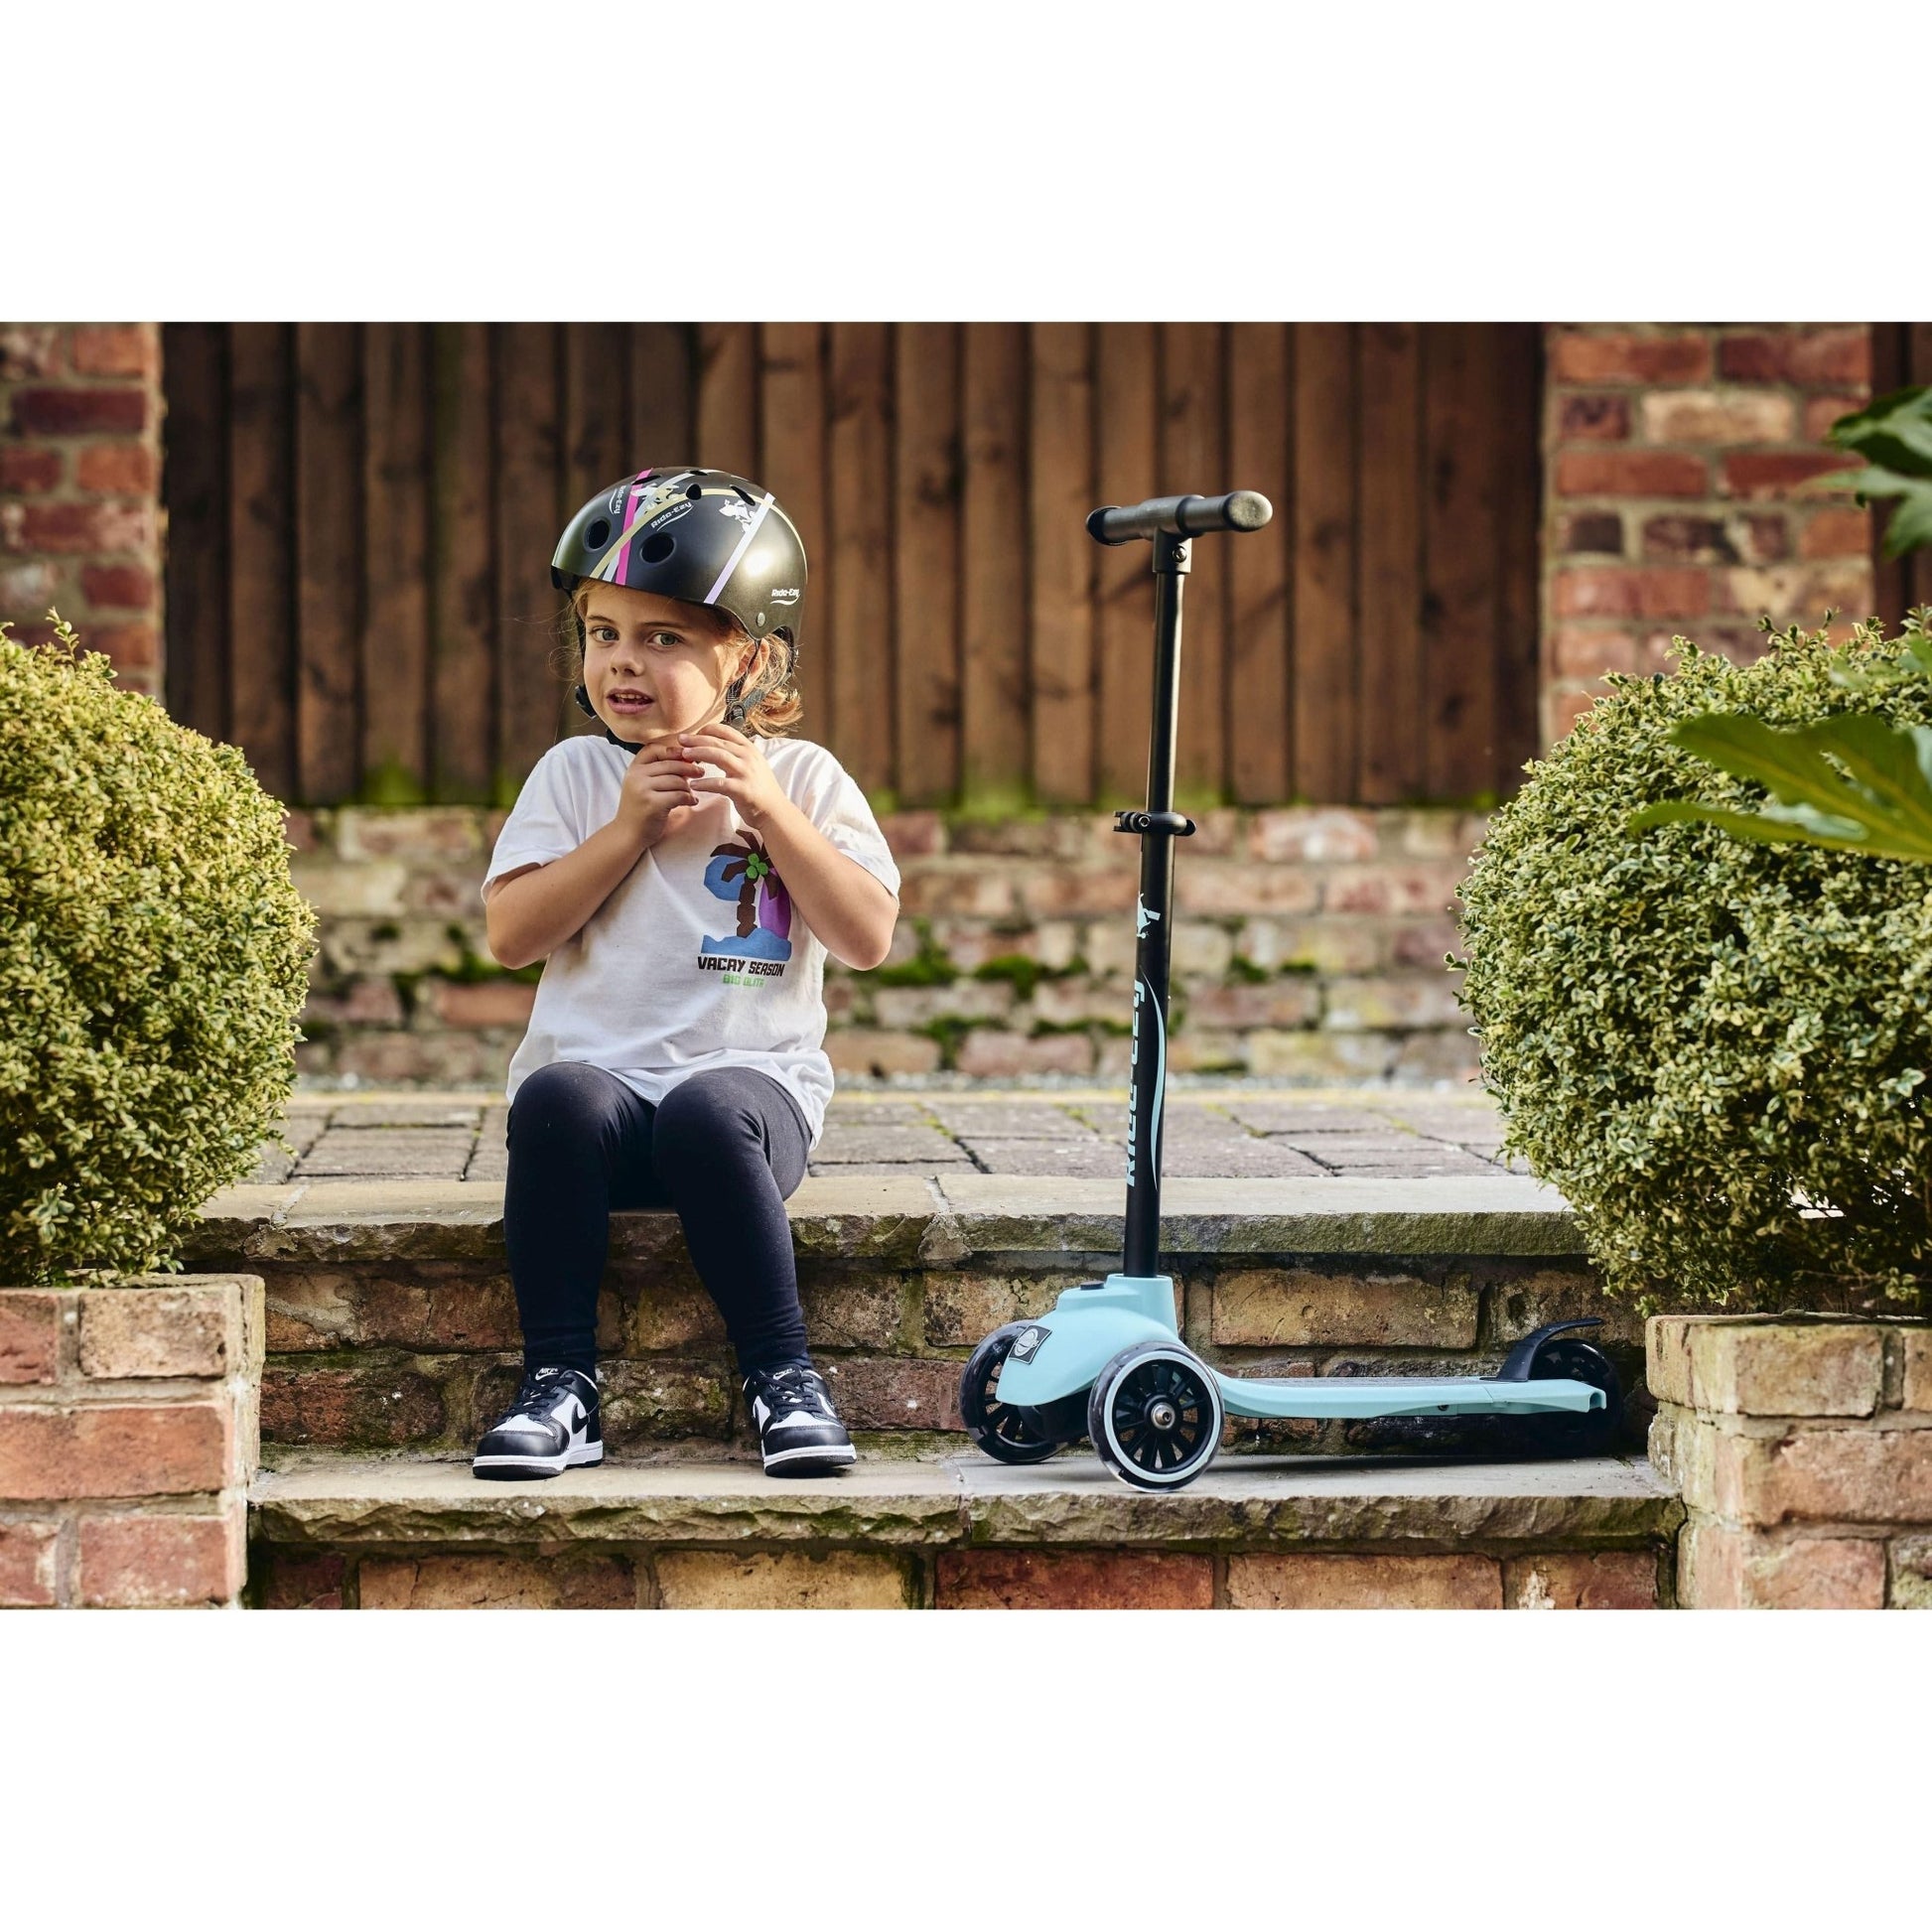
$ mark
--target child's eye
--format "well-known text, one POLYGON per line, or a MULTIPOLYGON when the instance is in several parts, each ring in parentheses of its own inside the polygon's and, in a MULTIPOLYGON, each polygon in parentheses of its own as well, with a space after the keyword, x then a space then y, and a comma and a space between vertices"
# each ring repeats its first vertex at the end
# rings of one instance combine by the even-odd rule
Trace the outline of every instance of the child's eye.
POLYGON ((675 648, 682 640, 677 633, 667 630, 658 630, 650 633, 648 640, 655 648, 675 648))

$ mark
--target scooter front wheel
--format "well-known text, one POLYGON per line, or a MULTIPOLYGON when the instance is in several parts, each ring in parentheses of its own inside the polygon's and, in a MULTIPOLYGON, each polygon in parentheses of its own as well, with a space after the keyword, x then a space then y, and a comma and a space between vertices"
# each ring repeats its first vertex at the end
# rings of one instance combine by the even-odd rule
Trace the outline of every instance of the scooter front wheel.
POLYGON ((1115 1475, 1135 1486, 1155 1490, 1175 1489, 1190 1481, 1210 1464, 1220 1445, 1224 1412, 1215 1375, 1179 1342, 1141 1342, 1120 1351, 1102 1370, 1089 1393, 1088 1432, 1100 1459, 1115 1475))
POLYGON ((1044 1459, 1060 1447, 1060 1439, 1049 1432, 1037 1410, 1001 1402, 997 1394, 999 1374, 1018 1336, 1035 1324, 1016 1320, 987 1335, 970 1357, 960 1378, 959 1405, 967 1432, 982 1451, 1008 1464, 1027 1464, 1044 1459))

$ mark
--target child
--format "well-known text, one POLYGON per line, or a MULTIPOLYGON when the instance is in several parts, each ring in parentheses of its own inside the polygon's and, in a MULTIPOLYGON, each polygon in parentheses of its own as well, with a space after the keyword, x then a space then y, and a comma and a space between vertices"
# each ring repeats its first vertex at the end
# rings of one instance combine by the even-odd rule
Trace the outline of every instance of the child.
POLYGON ((556 744, 533 768, 499 835, 483 886, 490 950, 508 968, 546 959, 527 1034, 510 1064, 505 1240, 524 1337, 524 1374, 513 1404, 483 1435, 472 1466, 480 1478, 535 1478, 603 1460, 595 1346, 596 1306, 612 1207, 674 1206, 698 1272, 726 1321, 767 1474, 816 1473, 850 1464, 857 1454, 807 1351, 784 1199, 801 1180, 833 1087, 821 991, 825 952, 863 970, 887 957, 897 912, 898 872, 864 795, 827 750, 781 734, 800 714, 791 678, 807 563, 796 530, 768 492, 724 472, 646 470, 594 498, 573 519, 553 556, 552 581, 570 592, 582 664, 576 699, 606 730, 556 744))

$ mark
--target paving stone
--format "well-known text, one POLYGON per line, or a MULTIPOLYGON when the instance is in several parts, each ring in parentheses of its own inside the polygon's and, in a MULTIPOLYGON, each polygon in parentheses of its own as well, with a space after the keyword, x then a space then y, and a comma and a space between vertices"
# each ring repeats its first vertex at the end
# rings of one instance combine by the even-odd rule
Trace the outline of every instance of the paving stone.
POLYGON ((463 1173, 477 1144, 471 1132, 434 1129, 364 1127, 331 1128, 303 1158, 298 1172, 302 1178, 342 1177, 365 1174, 455 1179, 463 1173))
POLYGON ((933 1127, 912 1125, 859 1126, 840 1120, 829 1121, 811 1156, 814 1167, 829 1167, 847 1163, 951 1163, 963 1158, 956 1142, 933 1127))
POLYGON ((912 1126, 930 1126, 935 1109, 922 1101, 877 1099, 869 1094, 835 1093, 828 1109, 828 1119, 864 1127, 912 1126))
POLYGON ((812 1177, 829 1176, 914 1177, 945 1173, 969 1173, 980 1172, 962 1151, 952 1162, 929 1161, 918 1163, 857 1162, 809 1163, 807 1172, 812 1177))
POLYGON ((483 1109, 482 1103, 426 1096, 423 1100, 348 1101, 338 1104, 329 1121, 333 1130, 347 1127, 460 1128, 475 1132, 483 1109))
POLYGON ((934 1097, 929 1110, 947 1132, 961 1138, 1022 1139, 1064 1141, 1091 1131, 1075 1111, 1047 1101, 985 1101, 934 1097))
POLYGON ((1321 1175, 1327 1172, 1318 1162, 1296 1149, 1247 1135, 1236 1139, 1218 1138, 1174 1141, 1163 1138, 1163 1175, 1173 1177, 1233 1177, 1287 1175, 1321 1175))
POLYGON ((1393 1179, 1496 1175, 1500 1171, 1494 1164, 1452 1148, 1441 1148, 1432 1152, 1373 1154, 1338 1160, 1332 1164, 1334 1173, 1344 1176, 1393 1179))
POLYGON ((1252 1130, 1265 1134, 1314 1135, 1347 1134, 1387 1134, 1393 1127, 1389 1116, 1363 1107, 1338 1104, 1230 1097, 1220 1103, 1227 1114, 1252 1130))
POLYGON ((1056 1175, 1078 1178, 1119 1177, 1124 1183, 1125 1168, 1122 1148, 1092 1135, 1078 1140, 1007 1139, 966 1138, 961 1141, 981 1170, 989 1173, 1043 1176, 1056 1175))

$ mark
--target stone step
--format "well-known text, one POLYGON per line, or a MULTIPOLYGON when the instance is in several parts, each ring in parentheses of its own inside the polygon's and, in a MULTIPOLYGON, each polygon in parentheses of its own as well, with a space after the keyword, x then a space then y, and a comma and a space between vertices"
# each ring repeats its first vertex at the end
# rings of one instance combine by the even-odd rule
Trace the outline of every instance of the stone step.
MULTIPOLYGON (((1230 1373, 1482 1373, 1494 1368, 1513 1341, 1543 1321, 1598 1312, 1627 1385, 1641 1388, 1641 1326, 1631 1311, 1603 1301, 1562 1197, 1526 1177, 1498 1174, 1473 1178, 1173 1179, 1166 1192, 1165 1265, 1175 1277, 1188 1343, 1230 1373)), ((501 1240, 501 1185, 470 1182, 319 1181, 231 1189, 209 1201, 188 1265, 261 1274, 267 1287, 269 1358, 263 1385, 264 1438, 291 1447, 452 1449, 468 1448, 515 1387, 520 1332, 501 1240)), ((973 1344, 1003 1321, 1042 1313, 1062 1290, 1118 1265, 1122 1189, 1110 1181, 981 1175, 808 1178, 788 1204, 809 1336, 855 1432, 934 1452, 959 1426, 955 1405, 958 1368, 973 1344)), ((615 1213, 599 1316, 608 1439, 619 1453, 670 1443, 746 1443, 744 1416, 720 1320, 690 1265, 676 1216, 661 1212, 615 1213)), ((1230 1447, 1335 1452, 1414 1447, 1414 1433, 1358 1424, 1285 1424, 1237 1429, 1230 1447)), ((1641 1442, 1649 1411, 1639 1405, 1629 1416, 1629 1444, 1641 1442)))
POLYGON ((1083 1452, 1014 1469, 972 1453, 931 1460, 866 1459, 840 1477, 773 1482, 749 1459, 619 1461, 534 1484, 480 1483, 463 1459, 280 1452, 257 1478, 250 1496, 251 1587, 263 1607, 732 1606, 1650 1607, 1672 1601, 1670 1556, 1683 1507, 1640 1458, 1524 1463, 1267 1456, 1220 1462, 1180 1493, 1154 1496, 1122 1485, 1083 1452))

